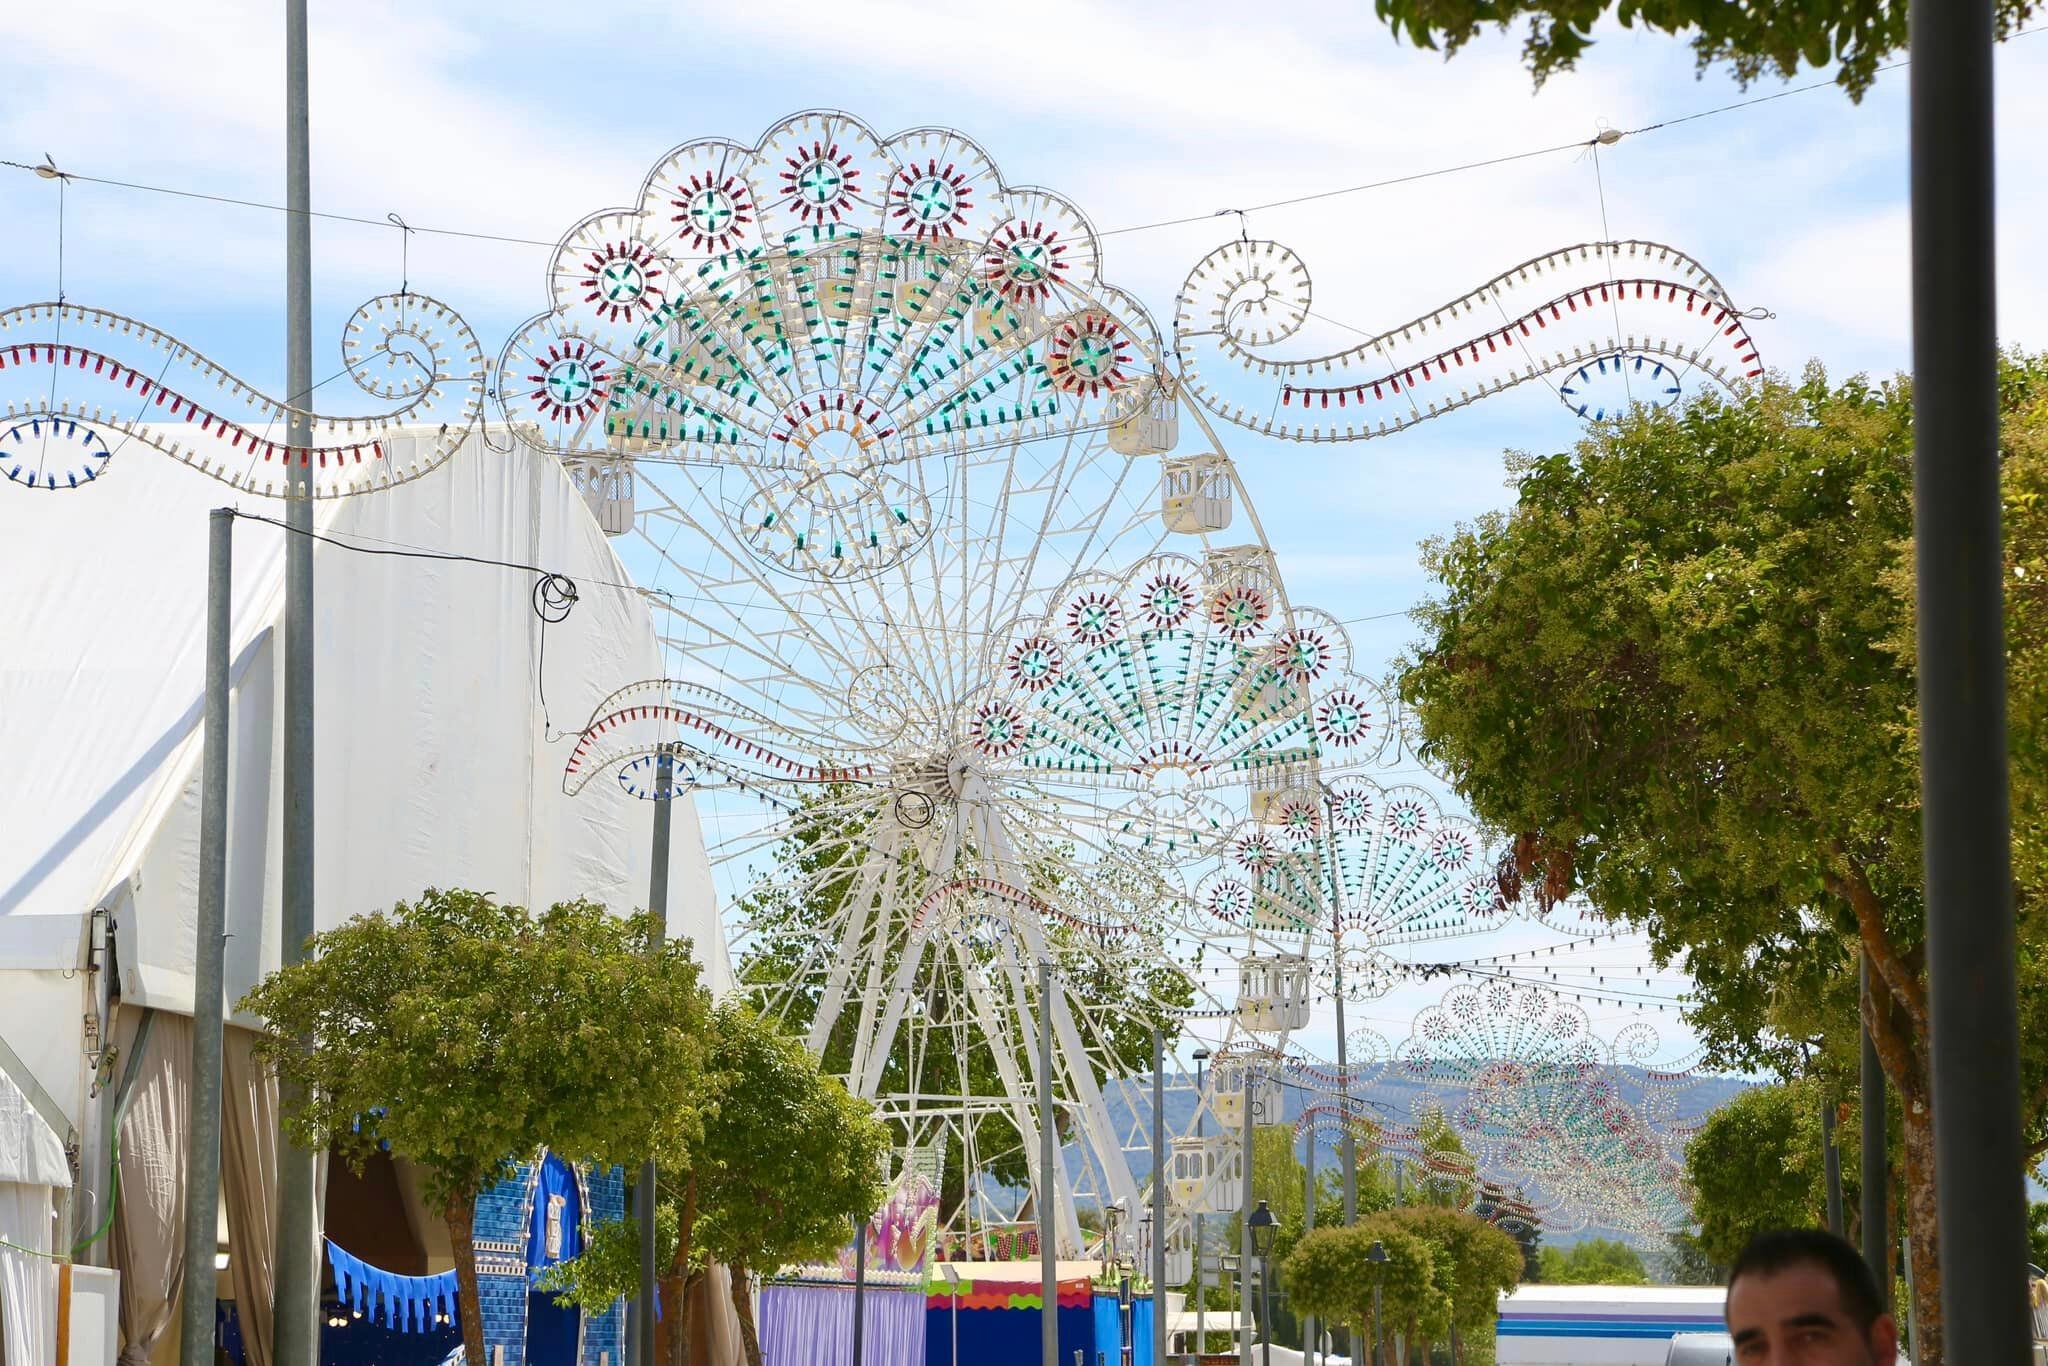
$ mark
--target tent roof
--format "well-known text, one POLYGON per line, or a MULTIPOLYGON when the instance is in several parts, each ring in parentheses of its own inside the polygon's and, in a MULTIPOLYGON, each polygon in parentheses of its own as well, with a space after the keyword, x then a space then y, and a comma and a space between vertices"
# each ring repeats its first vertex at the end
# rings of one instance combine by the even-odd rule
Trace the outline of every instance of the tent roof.
MULTIPOLYGON (((558 462, 515 443, 501 451, 473 436, 447 465, 411 485, 317 505, 318 530, 367 551, 419 548, 547 568, 576 580, 580 598, 565 622, 541 623, 530 602, 536 576, 524 570, 316 546, 316 911, 321 929, 433 886, 466 886, 531 906, 583 895, 621 910, 645 905, 652 807, 606 781, 571 799, 560 791, 565 742, 616 687, 664 672, 649 609, 558 462)), ((87 916, 103 906, 113 915, 124 998, 186 1012, 191 1004, 208 509, 232 503, 251 516, 282 518, 282 504, 247 497, 139 446, 129 446, 98 481, 75 490, 0 489, 0 535, 24 584, 6 608, 8 652, 0 678, 0 821, 0 962, 15 968, 75 968, 82 960, 87 916)), ((278 961, 283 537, 281 527, 238 519, 234 533, 228 979, 229 1004, 278 961)), ((695 938, 714 990, 731 981, 695 810, 679 801, 671 867, 670 932, 695 938)), ((386 438, 402 444, 423 429, 398 429, 386 438)))

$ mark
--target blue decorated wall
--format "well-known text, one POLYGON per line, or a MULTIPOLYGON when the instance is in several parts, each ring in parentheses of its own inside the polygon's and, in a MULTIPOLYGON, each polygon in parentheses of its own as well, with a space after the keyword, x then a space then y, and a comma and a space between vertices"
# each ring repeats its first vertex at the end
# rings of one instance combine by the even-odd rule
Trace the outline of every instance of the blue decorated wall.
MULTIPOLYGON (((622 1170, 576 1170, 547 1152, 536 1160, 517 1164, 512 1175, 479 1197, 473 1229, 486 1356, 490 1366, 623 1366, 624 1303, 593 1316, 554 1305, 552 1296, 533 1291, 533 1277, 548 1265, 577 1255, 586 1228, 624 1217, 625 1184, 622 1170)), ((385 1366, 432 1366, 461 1345, 454 1325, 417 1332, 395 1331, 369 1316, 355 1317, 345 1311, 331 1316, 322 1334, 321 1366, 361 1366, 373 1360, 385 1366)))

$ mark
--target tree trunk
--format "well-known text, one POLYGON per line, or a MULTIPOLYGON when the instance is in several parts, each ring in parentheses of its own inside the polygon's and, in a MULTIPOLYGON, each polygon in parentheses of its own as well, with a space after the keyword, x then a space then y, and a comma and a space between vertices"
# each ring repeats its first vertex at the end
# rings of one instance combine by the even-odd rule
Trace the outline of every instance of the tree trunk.
POLYGON ((686 1277, 672 1273, 672 1269, 658 1278, 657 1287, 667 1348, 666 1359, 670 1366, 690 1366, 690 1348, 686 1277))
POLYGON ((1904 1169, 1913 1289, 1912 1302, 1915 1366, 1940 1366, 1944 1360, 1937 1200, 1936 1196, 1933 1123, 1923 1099, 1902 1094, 1904 1169))
POLYGON ((474 1243, 474 1197, 451 1197, 444 1206, 443 1215, 449 1233, 457 1280, 458 1317, 467 1366, 486 1366, 486 1354, 474 1243))
POLYGON ((736 1266, 729 1268, 731 1275, 731 1297, 738 1319, 747 1366, 762 1366, 762 1356, 749 1293, 749 1276, 744 1268, 736 1266))
POLYGON ((668 1331, 668 1366, 689 1366, 691 1353, 690 1332, 690 1291, 695 1278, 689 1271, 689 1255, 696 1216, 697 1182, 692 1172, 686 1180, 678 1224, 678 1239, 672 1261, 659 1282, 662 1309, 668 1331))

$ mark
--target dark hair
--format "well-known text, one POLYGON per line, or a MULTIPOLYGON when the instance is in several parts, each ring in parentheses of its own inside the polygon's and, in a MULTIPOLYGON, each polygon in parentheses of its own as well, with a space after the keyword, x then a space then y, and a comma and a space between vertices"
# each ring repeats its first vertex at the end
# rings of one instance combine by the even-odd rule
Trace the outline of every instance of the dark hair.
POLYGON ((1743 1275, 1771 1275, 1799 1264, 1816 1264, 1828 1272, 1836 1284, 1843 1307, 1859 1330, 1866 1333, 1877 1318, 1890 1312, 1887 1297, 1883 1296, 1867 1263, 1856 1249, 1842 1237, 1821 1229, 1786 1229, 1761 1233, 1752 1238, 1737 1258, 1727 1278, 1730 1290, 1743 1275))

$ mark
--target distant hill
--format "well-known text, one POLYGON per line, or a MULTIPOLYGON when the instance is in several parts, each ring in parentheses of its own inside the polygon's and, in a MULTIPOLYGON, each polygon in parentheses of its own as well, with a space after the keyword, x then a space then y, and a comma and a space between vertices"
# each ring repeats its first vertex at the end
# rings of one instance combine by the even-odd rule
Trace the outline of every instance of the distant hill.
MULTIPOLYGON (((1360 1094, 1368 1109, 1395 1124, 1412 1125, 1417 1104, 1428 1099, 1449 1110, 1462 1095, 1462 1088, 1433 1089, 1408 1079, 1379 1080, 1360 1094)), ((1689 1125, 1753 1085, 1737 1077, 1705 1076, 1677 1093, 1672 1109, 1673 1122, 1689 1125)), ((1119 1134, 1149 1133, 1150 1113, 1149 1094, 1136 1096, 1129 1105, 1114 1087, 1105 1095, 1119 1134)), ((1168 1137, 1191 1132, 1197 1102, 1191 1088, 1166 1091, 1165 1104, 1168 1137)), ((1611 1069, 1624 1100, 1639 1107, 1648 1088, 1643 1068, 1626 1067, 1611 1069)), ((1291 1123, 1317 1098, 1291 1086, 1284 1091, 1284 1115, 1291 1123)), ((1150 1153, 1136 1150, 1128 1155, 1133 1175, 1143 1181, 1150 1173, 1150 1153)), ((1334 1143, 1318 1143, 1318 1167, 1337 1158, 1334 1143)))
MULTIPOLYGON (((1462 1088, 1430 1088, 1404 1077, 1377 1081, 1361 1094, 1369 1109, 1394 1124, 1411 1125, 1419 1102, 1432 1101, 1448 1111, 1462 1095, 1462 1088)), ((1703 1076, 1675 1093, 1670 1123, 1691 1125, 1754 1084, 1735 1077, 1703 1076)), ((1105 1094, 1117 1132, 1141 1143, 1150 1132, 1150 1091, 1134 1096, 1129 1103, 1117 1087, 1105 1094)), ((1165 1108, 1167 1137, 1191 1133, 1197 1101, 1191 1086, 1166 1091, 1165 1108)), ((1623 1098, 1639 1108, 1648 1089, 1647 1072, 1637 1067, 1612 1068, 1611 1074, 1623 1098)), ((1284 1111, 1289 1122, 1297 1119, 1305 1107, 1319 1098, 1290 1085, 1284 1092, 1284 1111)), ((1608 1230, 1594 1229, 1545 1235, 1546 1241, 1565 1247, 1584 1238, 1610 1236, 1608 1230)), ((1142 1183, 1151 1172, 1151 1152, 1140 1148, 1127 1154, 1133 1175, 1142 1183)), ((1340 1158, 1333 1142, 1318 1142, 1317 1170, 1336 1170, 1340 1158)), ((1069 1147, 1068 1161, 1078 1160, 1078 1152, 1069 1147)))

